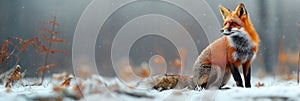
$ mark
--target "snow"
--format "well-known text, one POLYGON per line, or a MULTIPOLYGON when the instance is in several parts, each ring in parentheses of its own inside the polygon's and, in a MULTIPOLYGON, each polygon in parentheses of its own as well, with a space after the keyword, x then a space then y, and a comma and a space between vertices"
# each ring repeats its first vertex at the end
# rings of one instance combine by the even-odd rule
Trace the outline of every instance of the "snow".
MULTIPOLYGON (((53 87, 61 83, 62 81, 47 78, 43 86, 22 86, 17 84, 13 87, 11 92, 6 92, 6 88, 2 85, 0 87, 0 101, 25 101, 46 98, 58 100, 57 99, 60 95, 64 101, 70 101, 77 100, 72 97, 76 95, 75 91, 72 88, 79 83, 75 81, 81 81, 84 86, 86 86, 82 90, 84 97, 82 97, 78 100, 98 101, 100 100, 115 101, 123 100, 132 101, 170 101, 180 101, 184 100, 195 101, 203 100, 226 101, 241 101, 239 100, 248 101, 254 101, 259 100, 268 101, 275 100, 279 101, 290 100, 294 101, 300 100, 300 86, 296 82, 296 80, 291 81, 276 80, 271 77, 267 77, 263 79, 253 78, 252 81, 252 88, 242 88, 234 86, 234 81, 231 79, 227 85, 225 86, 231 89, 221 90, 202 90, 198 91, 185 89, 175 89, 162 91, 160 92, 156 90, 134 87, 129 87, 121 82, 116 78, 105 78, 97 76, 93 76, 90 78, 85 80, 81 79, 72 80, 71 85, 62 92, 53 91, 53 87), (130 95, 131 93, 137 94, 141 94, 146 97, 138 97, 130 95), (259 82, 264 84, 264 86, 258 87, 254 85, 259 82), (103 84, 100 83, 96 80, 101 80, 103 84), (93 91, 98 90, 98 93, 93 91), (119 90, 121 92, 116 92, 119 90)), ((30 81, 30 79, 24 79, 20 82, 26 83, 26 80, 30 81)))

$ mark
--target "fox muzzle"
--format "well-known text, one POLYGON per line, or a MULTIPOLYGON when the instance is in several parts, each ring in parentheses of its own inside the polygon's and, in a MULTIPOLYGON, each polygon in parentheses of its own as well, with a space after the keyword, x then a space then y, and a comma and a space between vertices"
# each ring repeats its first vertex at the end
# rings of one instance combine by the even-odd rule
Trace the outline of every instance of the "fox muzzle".
POLYGON ((223 35, 229 35, 233 33, 232 31, 228 29, 226 30, 222 30, 224 29, 220 30, 223 35))

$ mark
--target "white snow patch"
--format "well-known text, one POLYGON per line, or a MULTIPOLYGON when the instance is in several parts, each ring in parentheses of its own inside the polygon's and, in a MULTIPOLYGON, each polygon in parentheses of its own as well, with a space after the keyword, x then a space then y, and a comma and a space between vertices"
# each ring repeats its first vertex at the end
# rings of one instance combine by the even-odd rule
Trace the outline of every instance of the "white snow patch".
MULTIPOLYGON (((184 100, 195 101, 203 100, 226 101, 239 101, 244 100, 248 101, 259 100, 277 100, 281 101, 288 100, 300 100, 300 86, 294 81, 277 81, 270 77, 263 79, 252 78, 252 88, 243 88, 235 87, 232 78, 226 86, 232 88, 227 90, 204 90, 198 91, 183 89, 176 89, 161 91, 161 92, 154 90, 150 89, 146 89, 130 88, 126 85, 122 84, 117 78, 106 78, 94 76, 91 79, 83 80, 83 84, 88 86, 84 91, 84 98, 81 98, 81 100, 96 101, 102 100, 115 101, 121 100, 134 101, 169 101, 180 101, 184 100), (153 98, 136 97, 121 93, 117 93, 113 91, 107 89, 112 85, 118 85, 120 90, 131 93, 137 93, 147 95, 153 97, 153 98), (103 85, 99 85, 99 83, 96 83, 94 79, 99 79, 105 83, 103 85), (264 86, 260 87, 255 87, 255 84, 259 82, 264 83, 264 86), (90 92, 95 89, 99 89, 102 91, 99 93, 92 93, 90 92)), ((0 87, 0 101, 25 101, 30 100, 35 97, 45 97, 58 96, 60 93, 53 92, 53 87, 54 81, 47 79, 44 86, 25 86, 27 87, 19 86, 15 86, 12 88, 12 92, 8 93, 7 94, 6 89, 2 84, 0 87)), ((74 86, 77 83, 73 79, 70 87, 74 86)), ((65 101, 75 100, 68 97, 64 97, 65 101)), ((72 91, 71 89, 68 91, 72 91)))

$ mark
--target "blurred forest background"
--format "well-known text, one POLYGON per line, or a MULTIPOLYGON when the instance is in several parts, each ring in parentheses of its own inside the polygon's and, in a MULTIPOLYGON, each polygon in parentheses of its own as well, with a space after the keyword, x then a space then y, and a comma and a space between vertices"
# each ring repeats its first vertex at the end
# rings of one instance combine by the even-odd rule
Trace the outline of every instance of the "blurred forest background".
MULTIPOLYGON (((254 75, 258 76, 262 76, 267 73, 272 74, 295 74, 297 69, 298 54, 300 49, 300 28, 299 24, 300 20, 300 0, 250 0, 244 1, 236 0, 205 0, 211 7, 221 24, 223 22, 219 13, 219 4, 234 10, 237 5, 242 2, 244 3, 254 25, 261 38, 262 42, 257 58, 253 65, 254 75)), ((59 62, 59 66, 47 72, 63 72, 61 71, 73 72, 71 51, 72 49, 72 40, 76 25, 82 13, 91 1, 92 0, 0 0, 0 43, 12 36, 27 39, 33 38, 33 36, 41 36, 35 31, 39 28, 44 26, 41 22, 53 20, 53 16, 57 16, 57 20, 60 25, 57 30, 61 31, 63 34, 59 37, 70 41, 70 43, 65 45, 55 44, 52 46, 58 49, 63 49, 69 52, 67 55, 55 54, 50 57, 50 62, 54 63, 59 62)), ((28 75, 33 77, 37 67, 43 65, 43 55, 39 55, 35 53, 32 47, 26 50, 25 54, 22 54, 20 62, 21 66, 29 71, 28 75)), ((108 66, 98 68, 101 75, 111 76, 115 74, 113 68, 108 66)), ((104 65, 108 62, 104 60, 99 62, 104 65)), ((187 59, 187 61, 196 61, 192 59, 187 59)), ((112 2, 108 0, 102 2, 112 2)), ((122 19, 124 16, 116 19, 122 19)))

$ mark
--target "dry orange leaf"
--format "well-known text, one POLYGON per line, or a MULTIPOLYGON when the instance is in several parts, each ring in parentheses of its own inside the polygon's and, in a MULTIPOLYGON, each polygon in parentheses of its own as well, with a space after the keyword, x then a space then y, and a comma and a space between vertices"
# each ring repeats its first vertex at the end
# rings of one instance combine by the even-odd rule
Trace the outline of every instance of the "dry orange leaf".
POLYGON ((42 35, 45 40, 48 41, 49 39, 47 35, 41 31, 39 30, 37 30, 38 33, 42 35))
POLYGON ((40 28, 40 29, 45 31, 50 34, 54 34, 53 33, 49 28, 40 28))
POLYGON ((68 87, 70 86, 70 81, 73 79, 70 77, 66 78, 65 80, 61 85, 61 86, 68 87))
POLYGON ((24 52, 27 47, 31 44, 33 45, 34 43, 39 41, 39 38, 37 37, 34 38, 29 40, 24 40, 22 43, 21 52, 24 52))
POLYGON ((64 88, 60 86, 53 86, 53 91, 58 92, 62 91, 64 88))
POLYGON ((257 87, 261 87, 264 86, 264 83, 262 83, 258 82, 255 86, 257 87))
POLYGON ((40 54, 41 53, 52 53, 50 54, 60 53, 67 54, 67 51, 63 50, 51 50, 47 48, 46 47, 44 44, 41 44, 41 48, 43 48, 37 52, 40 54))
POLYGON ((50 41, 53 42, 66 43, 68 43, 68 41, 66 40, 55 38, 51 38, 50 41))
POLYGON ((131 89, 135 89, 135 86, 133 85, 128 85, 127 87, 131 89))
POLYGON ((60 31, 56 31, 56 32, 53 33, 57 35, 60 34, 60 31))
POLYGON ((59 24, 54 20, 55 21, 50 21, 49 24, 57 26, 59 26, 59 24))
POLYGON ((22 75, 20 71, 21 71, 21 68, 18 64, 13 71, 11 77, 12 80, 20 80, 22 77, 22 75))
POLYGON ((38 75, 42 74, 43 73, 47 70, 52 68, 59 65, 58 64, 58 63, 54 64, 50 64, 45 66, 43 66, 39 69, 37 73, 38 73, 38 75))
POLYGON ((67 77, 68 77, 69 73, 63 72, 65 73, 57 74, 53 74, 52 77, 53 79, 58 80, 62 80, 67 77))

